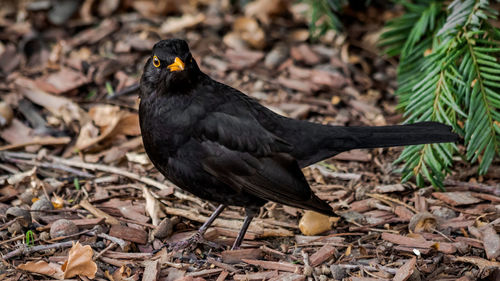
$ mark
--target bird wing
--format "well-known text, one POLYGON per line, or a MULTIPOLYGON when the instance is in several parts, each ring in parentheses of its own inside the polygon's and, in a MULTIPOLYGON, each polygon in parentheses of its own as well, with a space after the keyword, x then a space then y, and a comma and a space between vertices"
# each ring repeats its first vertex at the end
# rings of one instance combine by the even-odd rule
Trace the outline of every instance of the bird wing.
POLYGON ((311 190, 295 159, 287 153, 292 146, 275 136, 250 119, 241 118, 218 112, 209 116, 199 123, 203 136, 202 145, 205 157, 201 161, 203 169, 218 179, 239 192, 245 192, 269 200, 297 207, 311 209, 330 214, 332 213, 330 206, 316 197, 311 190))
POLYGON ((289 152, 293 149, 292 145, 263 128, 257 120, 253 116, 242 113, 237 116, 222 112, 213 112, 204 117, 198 124, 198 135, 202 135, 206 139, 216 142, 228 148, 243 152, 247 152, 261 156, 267 155, 278 152, 289 152))

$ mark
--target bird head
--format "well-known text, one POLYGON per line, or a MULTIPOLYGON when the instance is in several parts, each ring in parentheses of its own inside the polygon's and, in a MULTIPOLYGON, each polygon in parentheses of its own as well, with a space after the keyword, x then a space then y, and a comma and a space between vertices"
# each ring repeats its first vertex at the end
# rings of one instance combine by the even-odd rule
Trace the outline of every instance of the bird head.
POLYGON ((149 94, 153 91, 160 93, 166 93, 181 92, 186 90, 193 86, 199 77, 200 71, 196 62, 193 58, 188 46, 187 42, 181 39, 169 39, 159 41, 154 45, 151 56, 147 60, 141 80, 141 95, 149 94))

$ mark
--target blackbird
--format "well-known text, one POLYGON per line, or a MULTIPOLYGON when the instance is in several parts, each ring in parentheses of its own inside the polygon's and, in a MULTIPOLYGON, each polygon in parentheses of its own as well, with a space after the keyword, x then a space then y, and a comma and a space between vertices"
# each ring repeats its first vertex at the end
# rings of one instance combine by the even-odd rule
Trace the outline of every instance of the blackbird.
POLYGON ((263 106, 254 99, 231 87, 214 80, 200 70, 185 41, 180 39, 161 40, 154 45, 151 56, 146 62, 140 84, 140 101, 139 112, 140 124, 145 151, 156 168, 168 179, 179 187, 203 199, 219 203, 219 207, 193 237, 187 240, 181 247, 202 240, 204 232, 227 205, 244 206, 246 213, 245 220, 232 249, 238 248, 249 225, 259 208, 269 200, 291 206, 315 211, 327 215, 334 215, 332 208, 312 192, 300 169, 348 150, 362 148, 374 148, 457 141, 457 135, 451 132, 451 127, 435 122, 427 122, 404 125, 369 127, 354 127, 332 126, 291 119, 277 114, 263 106))

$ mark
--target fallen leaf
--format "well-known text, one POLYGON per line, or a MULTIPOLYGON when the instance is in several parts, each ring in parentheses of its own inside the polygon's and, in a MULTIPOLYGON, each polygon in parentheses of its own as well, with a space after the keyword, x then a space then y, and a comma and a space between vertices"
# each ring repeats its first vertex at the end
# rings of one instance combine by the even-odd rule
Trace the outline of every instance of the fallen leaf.
POLYGON ((284 13, 288 10, 288 6, 289 2, 282 0, 257 0, 249 3, 245 6, 244 10, 246 16, 251 17, 255 17, 267 24, 270 22, 271 17, 284 13))
POLYGON ((157 199, 153 197, 153 196, 148 189, 144 186, 143 189, 143 195, 146 201, 146 205, 145 207, 147 214, 151 217, 152 221, 152 224, 156 226, 160 223, 161 219, 161 218, 165 216, 164 212, 161 210, 160 205, 157 199))
POLYGON ((91 279, 95 278, 95 275, 97 271, 97 267, 96 263, 92 260, 93 254, 92 248, 88 245, 82 246, 79 242, 75 242, 77 243, 73 245, 68 254, 68 260, 63 264, 62 269, 64 272, 64 278, 66 279, 74 277, 78 275, 86 276, 91 279))
POLYGON ((260 27, 258 22, 255 19, 247 17, 240 17, 235 20, 233 25, 233 29, 235 33, 252 47, 258 49, 262 49, 266 46, 265 35, 264 30, 260 27))
POLYGON ((79 72, 67 67, 63 67, 58 72, 52 73, 46 76, 41 77, 35 81, 36 85, 42 90, 59 95, 77 88, 89 82, 89 81, 83 73, 79 72))
POLYGON ((130 135, 139 135, 140 131, 138 117, 137 113, 131 113, 121 110, 118 106, 104 105, 99 105, 92 107, 89 111, 89 115, 93 122, 86 123, 82 128, 76 142, 75 147, 80 150, 84 150, 102 141, 116 136, 121 134, 130 135), (94 124, 101 128, 100 130, 95 127, 94 124))
POLYGON ((35 262, 31 261, 23 264, 20 264, 17 268, 21 270, 27 271, 44 275, 50 276, 57 279, 63 279, 63 272, 58 264, 54 263, 48 263, 42 260, 35 262))
POLYGON ((308 210, 304 214, 300 220, 299 224, 299 228, 304 235, 314 235, 322 233, 331 229, 332 223, 330 220, 330 217, 313 211, 308 210))
POLYGON ((189 14, 185 14, 180 17, 170 17, 161 25, 160 30, 161 33, 173 33, 181 31, 188 28, 193 27, 201 23, 205 20, 206 16, 200 13, 195 15, 189 14))
POLYGON ((77 104, 66 98, 61 96, 55 96, 47 93, 43 91, 36 87, 34 82, 26 78, 20 78, 16 79, 15 83, 20 93, 30 100, 34 103, 39 105, 45 108, 53 114, 54 116, 62 118, 66 124, 68 124, 75 120, 85 123, 86 118, 85 113, 77 104))

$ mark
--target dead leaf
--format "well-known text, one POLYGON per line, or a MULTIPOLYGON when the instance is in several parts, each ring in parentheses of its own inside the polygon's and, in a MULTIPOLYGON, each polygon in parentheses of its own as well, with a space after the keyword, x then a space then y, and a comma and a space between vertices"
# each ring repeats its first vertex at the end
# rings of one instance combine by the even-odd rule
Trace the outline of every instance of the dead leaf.
POLYGON ((20 93, 30 100, 34 103, 39 105, 45 108, 53 114, 54 116, 62 118, 66 124, 68 124, 75 120, 85 123, 86 115, 84 111, 75 103, 65 97, 52 95, 45 92, 36 87, 34 82, 26 78, 20 78, 16 79, 15 83, 20 93))
POLYGON ((92 260, 93 254, 92 248, 88 245, 83 246, 78 242, 72 246, 69 252, 68 256, 68 260, 63 264, 62 269, 64 272, 64 278, 66 279, 74 277, 78 275, 86 276, 91 279, 95 278, 95 275, 97 271, 97 267, 96 263, 92 260))
POLYGON ((266 46, 265 35, 264 30, 260 27, 258 22, 255 19, 247 17, 238 17, 234 22, 233 27, 233 31, 242 39, 246 42, 252 47, 258 49, 262 49, 266 46))
POLYGON ((42 260, 35 262, 31 261, 23 264, 20 264, 17 268, 21 270, 27 271, 44 275, 50 276, 57 279, 63 279, 63 272, 58 264, 54 263, 48 263, 42 260))
POLYGON ((139 123, 137 114, 121 110, 118 106, 104 105, 99 105, 92 107, 89 111, 89 115, 94 123, 89 122, 83 126, 74 147, 80 150, 84 150, 106 139, 112 138, 120 134, 131 135, 139 135, 140 133, 139 123), (100 130, 95 127, 94 124, 100 126, 100 130))
POLYGON ((255 17, 267 24, 270 23, 271 17, 276 16, 288 11, 288 7, 289 1, 279 0, 257 0, 249 3, 245 6, 245 15, 249 17, 255 17))
POLYGON ((153 196, 148 189, 144 186, 143 189, 143 195, 146 201, 146 207, 145 207, 147 214, 151 217, 152 221, 152 224, 156 226, 160 223, 161 219, 161 218, 165 216, 165 214, 161 209, 160 205, 157 199, 153 197, 153 196))
POLYGON ((160 30, 161 33, 173 33, 181 31, 188 28, 193 27, 201 23, 206 19, 205 15, 199 13, 195 15, 189 14, 185 14, 180 17, 170 17, 161 25, 160 30))
POLYGON ((67 67, 63 67, 57 72, 41 77, 35 81, 36 85, 42 90, 55 94, 59 95, 77 88, 89 82, 87 78, 83 73, 79 72, 67 67))
POLYGON ((301 231, 304 235, 314 235, 322 233, 331 229, 332 223, 330 220, 330 217, 313 211, 308 210, 304 214, 299 223, 299 227, 301 231))

